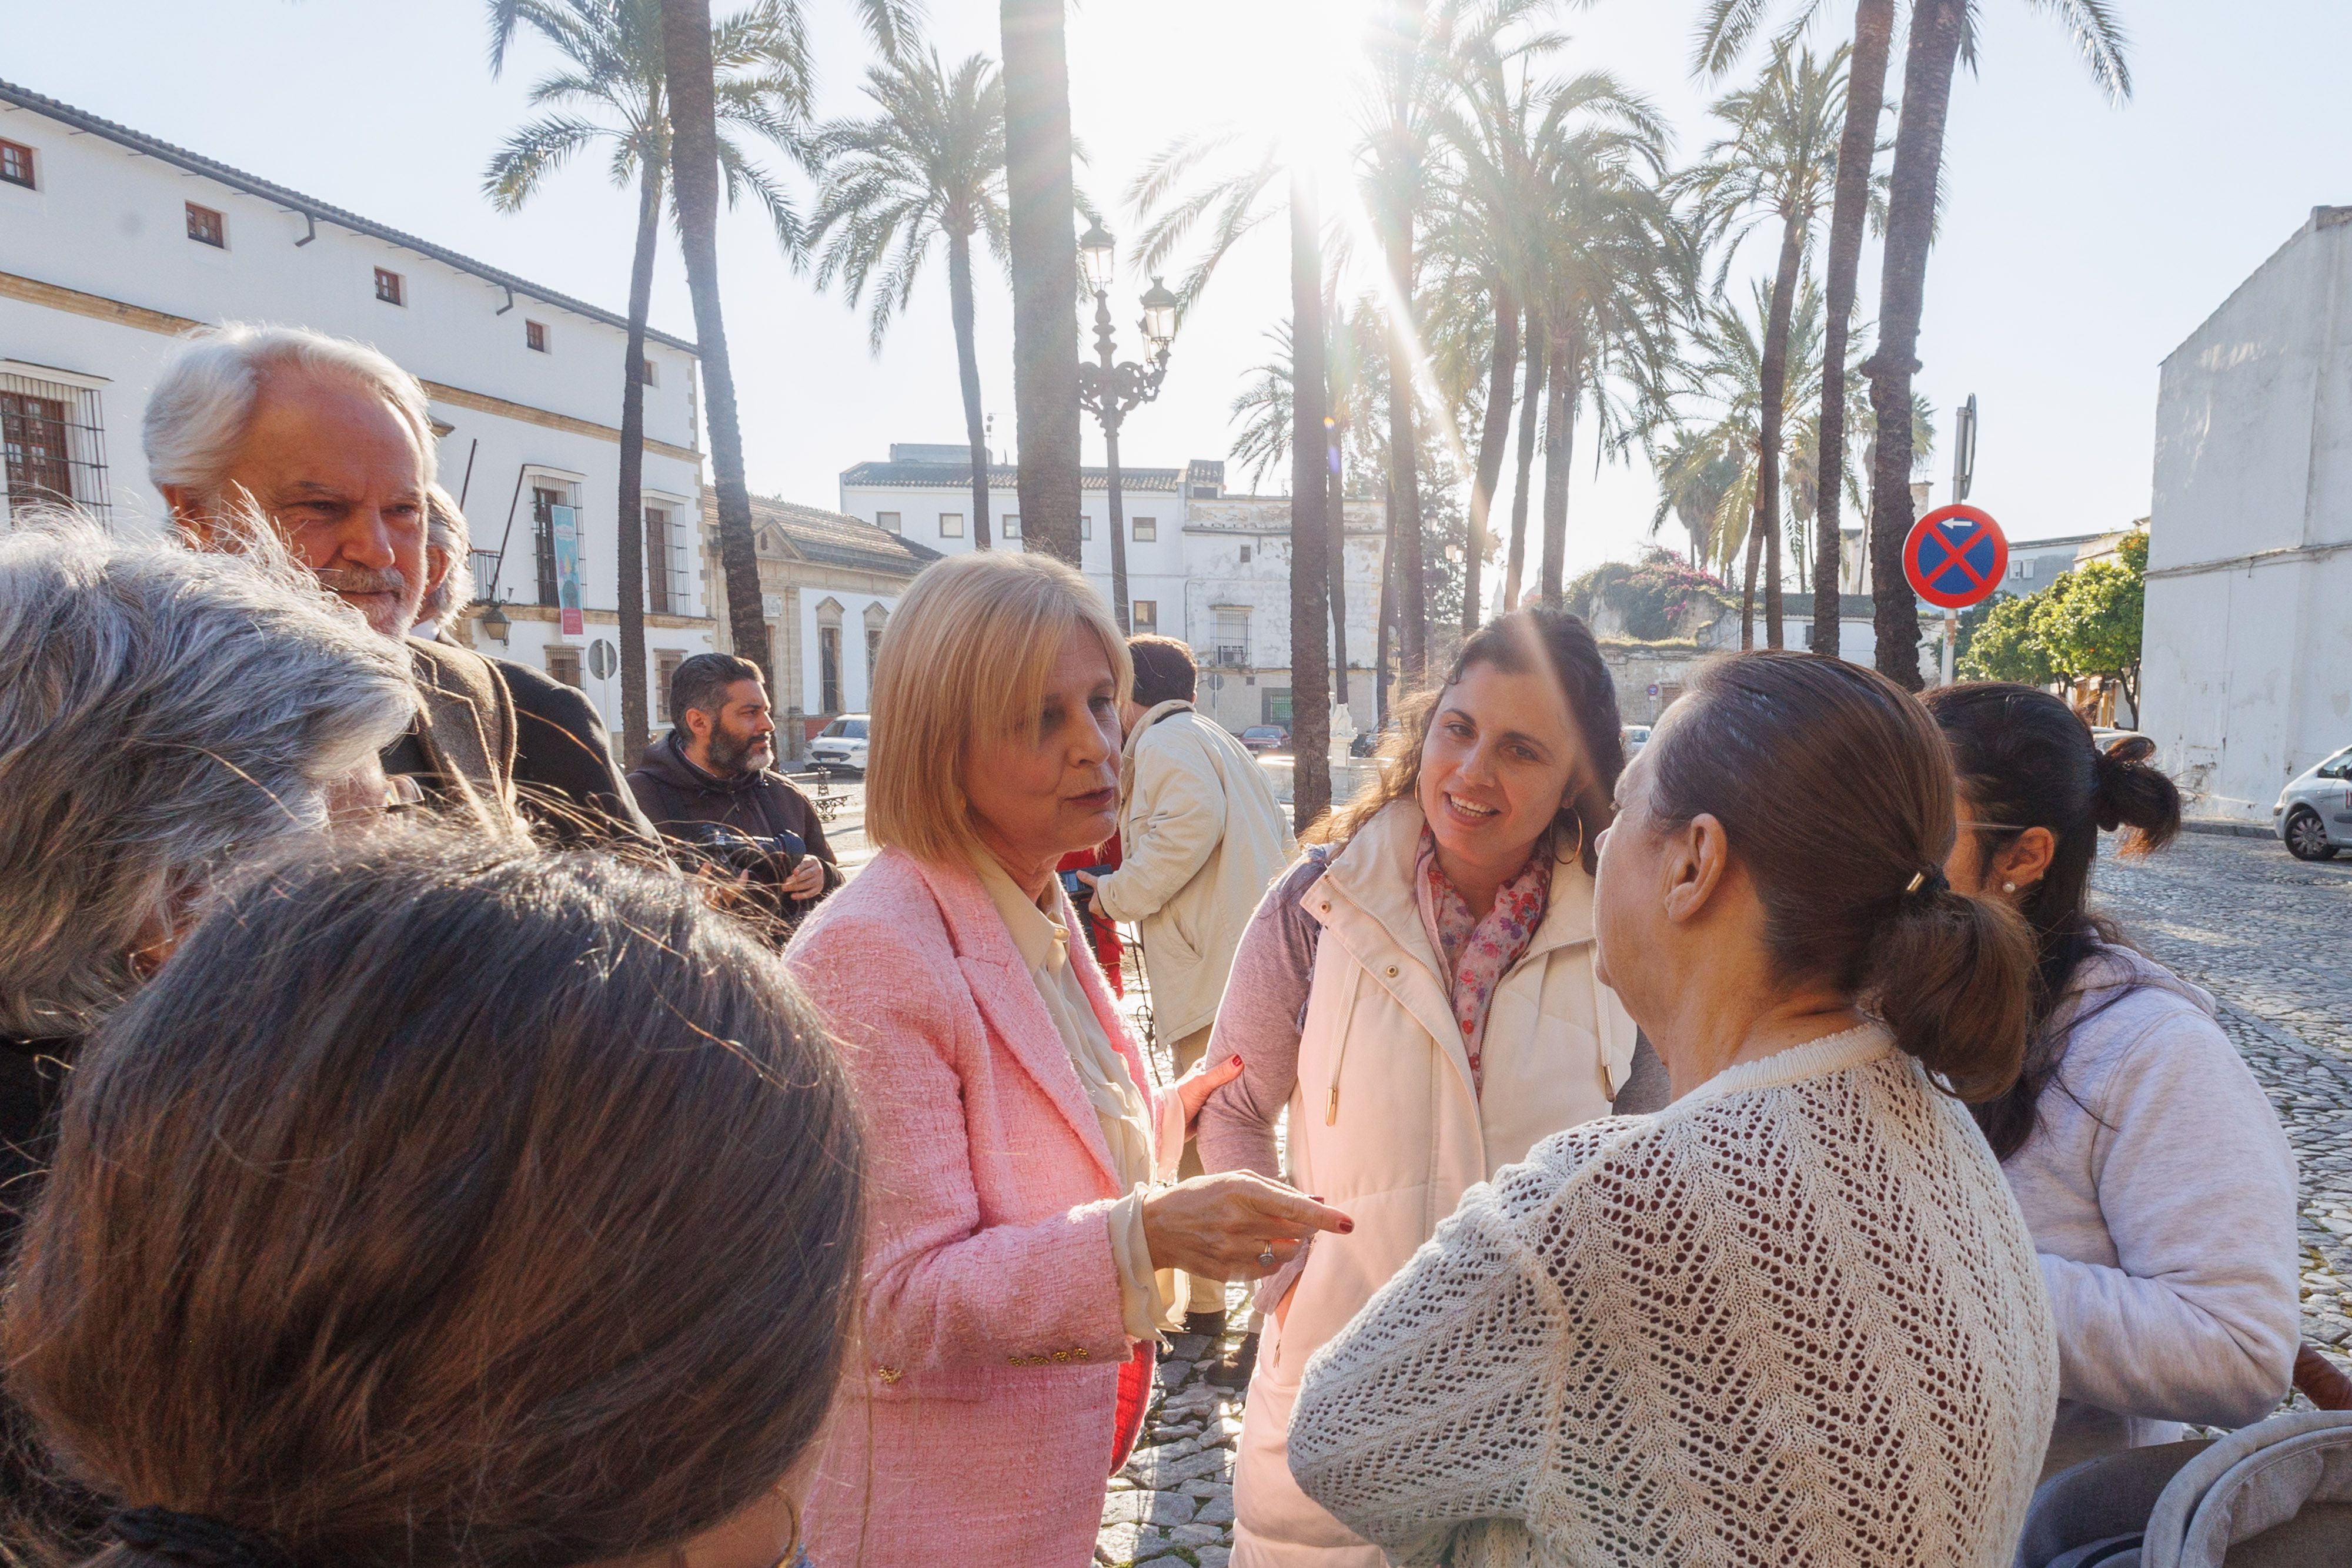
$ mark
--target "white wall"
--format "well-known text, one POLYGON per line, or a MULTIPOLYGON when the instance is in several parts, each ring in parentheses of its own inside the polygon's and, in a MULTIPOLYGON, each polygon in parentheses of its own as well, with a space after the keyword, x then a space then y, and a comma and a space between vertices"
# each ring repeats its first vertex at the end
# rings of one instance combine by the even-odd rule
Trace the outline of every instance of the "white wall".
MULTIPOLYGON (((23 362, 4 371, 38 378, 40 366, 97 380, 108 468, 106 501, 118 522, 159 524, 163 512, 140 449, 139 424, 147 393, 174 340, 137 323, 147 311, 204 322, 236 319, 297 324, 371 342, 424 380, 459 393, 520 405, 540 418, 489 412, 436 395, 432 413, 454 429, 439 443, 440 480, 463 501, 478 549, 510 540, 499 591, 525 603, 537 599, 529 486, 516 481, 530 466, 576 478, 583 512, 583 599, 591 612, 616 607, 617 441, 557 426, 569 420, 618 427, 625 330, 520 293, 508 312, 506 289, 386 241, 320 222, 309 245, 300 215, 26 110, 0 114, 0 136, 36 148, 38 190, 0 183, 0 273, 138 308, 118 321, 19 297, 32 291, 0 279, 0 360, 23 362), (193 201, 226 214, 226 249, 187 238, 184 204, 193 201), (401 274, 406 304, 386 305, 373 297, 376 267, 401 274), (549 352, 525 347, 525 320, 547 326, 549 352)), ((649 342, 657 383, 646 392, 647 437, 682 448, 695 445, 694 358, 681 350, 649 342)), ((670 499, 689 531, 698 517, 699 463, 647 451, 643 489, 670 499)), ((553 624, 518 619, 504 655, 543 666, 545 645, 561 640, 553 624)), ((707 629, 648 628, 648 649, 709 650, 707 629)), ((586 689, 617 727, 620 682, 586 677, 586 689)), ((690 610, 703 614, 700 549, 689 549, 690 610)), ((618 642, 614 628, 590 624, 590 634, 618 642)))
MULTIPOLYGON (((898 513, 900 536, 949 555, 975 549, 969 469, 940 465, 943 473, 954 476, 941 486, 841 484, 838 510, 865 521, 877 522, 884 513, 898 513), (961 517, 961 535, 942 536, 939 524, 942 513, 961 517)), ((1186 503, 1175 487, 1140 490, 1131 483, 1122 485, 1122 508, 1130 536, 1127 554, 1129 601, 1152 601, 1158 607, 1163 632, 1181 600, 1185 570, 1181 524, 1186 503), (1154 519, 1157 539, 1139 542, 1130 537, 1138 517, 1154 519)), ((1107 492, 1090 488, 1082 495, 1081 515, 1091 518, 1091 527, 1081 546, 1082 570, 1108 602, 1111 597, 1111 564, 1107 492)), ((1020 514, 1017 490, 1007 485, 991 491, 991 547, 1019 550, 1025 541, 1003 538, 1003 518, 1020 514)))
POLYGON ((2268 824, 2276 792, 2287 779, 2352 739, 2352 210, 2323 209, 2165 361, 2159 386, 2143 670, 2143 727, 2158 740, 2163 761, 2200 797, 2193 809, 2268 824))

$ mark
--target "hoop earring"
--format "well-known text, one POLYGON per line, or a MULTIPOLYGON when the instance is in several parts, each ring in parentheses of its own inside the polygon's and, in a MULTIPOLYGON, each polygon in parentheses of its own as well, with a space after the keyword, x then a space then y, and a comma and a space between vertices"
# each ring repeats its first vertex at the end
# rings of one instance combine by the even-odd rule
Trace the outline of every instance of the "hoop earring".
POLYGON ((1571 810, 1577 828, 1577 836, 1576 846, 1568 856, 1561 858, 1580 862, 1585 841, 1585 828, 1580 810, 1571 810))
POLYGON ((788 1545, 772 1568, 795 1568, 802 1560, 801 1525, 796 1505, 789 1496, 779 1496, 786 1509, 791 1529, 788 1545))

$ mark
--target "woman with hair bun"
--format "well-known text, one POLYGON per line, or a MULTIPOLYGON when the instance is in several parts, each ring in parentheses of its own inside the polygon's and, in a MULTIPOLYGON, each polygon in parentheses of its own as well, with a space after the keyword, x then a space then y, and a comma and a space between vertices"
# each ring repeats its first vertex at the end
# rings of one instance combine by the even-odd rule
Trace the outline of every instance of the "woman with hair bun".
POLYGON ((2232 1427, 2261 1418, 2287 1393, 2300 1331, 2294 1159, 2266 1097, 2218 1024, 2212 998, 2127 946, 2084 903, 2100 831, 2124 829, 2121 854, 2141 856, 2168 842, 2179 827, 2179 794, 2148 760, 2153 743, 2133 735, 2099 749, 2084 722, 2054 695, 2019 685, 1977 683, 1938 689, 1924 699, 1954 750, 1961 830, 1946 869, 1955 886, 2016 907, 2035 934, 2037 962, 2024 1068, 2015 1085, 1974 1111, 2031 1226, 2059 1333, 2062 1399, 2047 1465, 2050 1472, 2102 1452, 2175 1439, 2180 1421, 2232 1427))
POLYGON ((1665 1110, 1570 1127, 1469 1194, 1427 1245, 1307 1367, 1290 1433, 1290 1465, 1304 1490, 1402 1564, 1843 1563, 1991 1568, 2008 1562, 2034 1488, 2057 1396, 2058 1358, 2046 1296, 2025 1221, 1960 1098, 1999 1095, 2018 1074, 2031 997, 2032 941, 2013 912, 1951 890, 1940 870, 1955 836, 1949 754, 1922 708, 1881 675, 1836 660, 1773 652, 1708 664, 1622 778, 1594 894, 1601 972, 1656 1047, 1678 1097, 1665 1110))

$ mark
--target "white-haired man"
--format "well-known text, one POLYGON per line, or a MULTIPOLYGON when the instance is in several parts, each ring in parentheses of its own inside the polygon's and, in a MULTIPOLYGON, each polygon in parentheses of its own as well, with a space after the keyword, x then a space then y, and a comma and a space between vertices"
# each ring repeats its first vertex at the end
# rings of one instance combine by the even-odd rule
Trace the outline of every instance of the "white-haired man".
MULTIPOLYGON (((572 777, 538 779, 518 757, 518 717, 510 686, 492 662, 464 648, 410 637, 433 572, 427 557, 429 492, 436 476, 436 447, 425 395, 417 380, 372 347, 300 329, 231 323, 191 334, 163 371, 146 407, 142 436, 151 475, 181 529, 202 548, 234 549, 240 517, 258 514, 321 583, 362 612, 380 635, 405 641, 419 694, 421 719, 383 758, 387 772, 415 775, 444 795, 516 804, 539 807, 542 817, 599 810, 594 800, 571 798, 572 777)), ((617 779, 607 754, 602 771, 617 779)))

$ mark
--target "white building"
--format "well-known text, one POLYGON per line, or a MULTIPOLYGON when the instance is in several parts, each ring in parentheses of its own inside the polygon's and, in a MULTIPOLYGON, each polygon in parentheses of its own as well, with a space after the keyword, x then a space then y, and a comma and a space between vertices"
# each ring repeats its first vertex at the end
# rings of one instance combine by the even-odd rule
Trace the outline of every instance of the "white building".
MULTIPOLYGON (((151 384, 179 334, 228 319, 300 325, 373 343, 424 381, 434 412, 442 482, 460 501, 474 531, 477 593, 499 600, 509 624, 506 647, 478 637, 479 605, 464 628, 487 651, 537 664, 583 687, 618 727, 616 518, 625 319, 446 249, 5 82, 0 82, 0 427, 5 427, 6 508, 61 497, 127 523, 163 517, 141 451, 138 427, 151 384), (582 549, 583 627, 567 635, 556 610, 554 507, 577 507, 582 549)), ((648 533, 648 662, 657 670, 712 645, 697 538, 700 483, 694 345, 658 331, 648 335, 643 493, 648 533)))
POLYGON ((2352 208, 2322 208, 2164 361, 2159 387, 2143 653, 2143 728, 2158 740, 2163 763, 2200 797, 2196 810, 2266 824, 2279 789, 2289 779, 2352 740, 2352 208))
MULTIPOLYGON (((1129 530, 1127 566, 1131 629, 1179 638, 1192 647, 1203 670, 1202 707, 1231 728, 1290 720, 1288 560, 1289 500, 1285 497, 1227 496, 1222 462, 1194 459, 1182 468, 1121 467, 1122 509, 1129 530)), ((840 511, 942 554, 973 549, 971 455, 963 445, 892 444, 889 461, 857 464, 840 476, 840 511)), ((1370 673, 1384 536, 1381 501, 1347 502, 1345 594, 1350 710, 1359 729, 1371 728, 1375 704, 1370 673)), ((1112 587, 1106 469, 1087 467, 1082 474, 1081 554, 1084 573, 1108 600, 1112 587)), ((1016 468, 1001 465, 990 468, 992 547, 1022 549, 1016 468)))
MULTIPOLYGON (((754 544, 777 693, 773 699, 780 728, 802 721, 785 755, 798 758, 803 742, 835 716, 869 707, 873 671, 883 632, 911 578, 940 554, 852 517, 754 495, 751 499, 754 544)), ((725 580, 719 556, 716 492, 706 487, 703 505, 706 574, 711 586, 716 635, 722 652, 734 649, 726 614, 725 580)))

